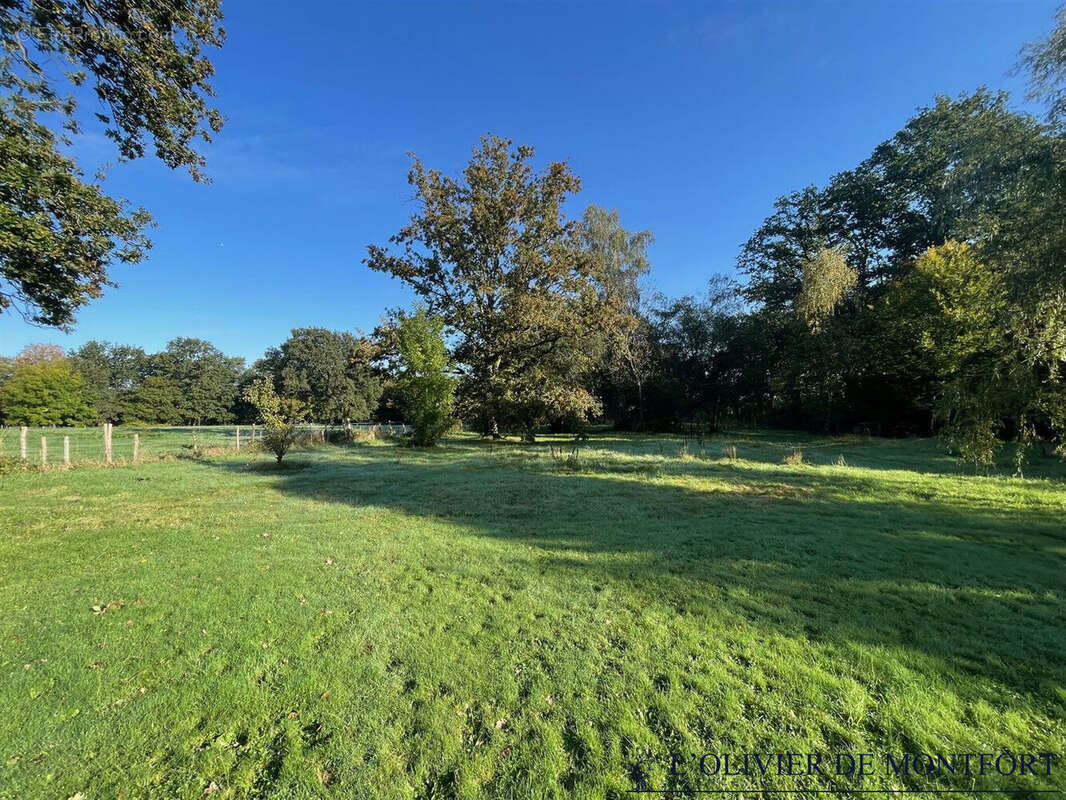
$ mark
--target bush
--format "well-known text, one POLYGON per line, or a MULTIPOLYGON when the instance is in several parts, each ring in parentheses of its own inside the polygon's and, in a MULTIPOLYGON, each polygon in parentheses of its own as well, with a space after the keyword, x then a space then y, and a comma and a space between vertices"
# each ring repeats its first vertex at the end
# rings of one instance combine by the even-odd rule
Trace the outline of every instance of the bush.
POLYGON ((91 390, 82 376, 73 370, 66 360, 16 366, 13 374, 0 388, 0 417, 6 425, 49 426, 55 425, 72 426, 89 424, 94 418, 93 399, 91 390))
POLYGON ((402 373, 395 387, 408 422, 413 426, 411 441, 418 446, 433 446, 455 426, 453 417, 455 381, 448 373, 450 365, 443 337, 443 321, 420 308, 413 316, 402 316, 394 332, 399 353, 402 373))
POLYGON ((298 425, 303 419, 305 412, 303 404, 294 399, 279 397, 270 381, 265 379, 260 379, 251 385, 245 392, 245 397, 257 410, 264 426, 262 437, 259 441, 260 447, 274 454, 279 464, 298 439, 298 425))

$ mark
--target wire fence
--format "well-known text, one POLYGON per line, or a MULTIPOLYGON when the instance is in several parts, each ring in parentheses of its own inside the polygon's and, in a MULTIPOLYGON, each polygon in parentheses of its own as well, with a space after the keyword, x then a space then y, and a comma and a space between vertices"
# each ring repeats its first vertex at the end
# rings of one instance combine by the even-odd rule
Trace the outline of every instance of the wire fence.
MULTIPOLYGON (((73 428, 55 427, 0 427, 0 459, 16 459, 35 466, 48 465, 125 463, 194 454, 207 450, 228 449, 238 452, 255 447, 263 435, 263 426, 248 425, 193 426, 112 426, 109 434, 106 426, 73 428)), ((401 436, 408 431, 408 426, 399 423, 385 422, 342 425, 308 424, 298 426, 301 438, 310 442, 339 441, 358 434, 385 437, 401 436)))

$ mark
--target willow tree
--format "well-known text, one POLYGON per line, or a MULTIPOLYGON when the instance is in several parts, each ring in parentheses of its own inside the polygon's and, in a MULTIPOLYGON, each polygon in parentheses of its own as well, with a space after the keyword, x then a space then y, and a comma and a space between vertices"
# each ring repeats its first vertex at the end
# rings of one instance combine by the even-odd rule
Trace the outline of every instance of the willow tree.
POLYGON ((795 301, 796 311, 813 332, 818 332, 825 321, 843 301, 847 292, 855 287, 858 279, 856 271, 847 264, 846 254, 842 248, 830 248, 822 247, 802 262, 802 285, 795 301))
POLYGON ((1058 123, 1066 123, 1066 4, 1058 8, 1055 15, 1056 26, 1046 38, 1026 44, 1022 50, 1022 60, 1018 68, 1029 73, 1028 99, 1043 102, 1047 105, 1049 119, 1058 123))
POLYGON ((598 371, 598 386, 608 412, 616 425, 629 425, 639 430, 643 427, 645 411, 645 385, 653 368, 649 326, 647 316, 643 313, 640 280, 651 270, 647 249, 655 241, 651 231, 630 231, 622 227, 618 211, 590 205, 584 211, 578 231, 580 241, 587 254, 598 262, 598 268, 602 273, 602 290, 619 311, 616 324, 604 332, 604 357, 598 371))
POLYGON ((456 339, 454 357, 461 376, 459 388, 460 412, 479 422, 484 433, 497 435, 501 424, 528 431, 554 413, 586 416, 598 407, 584 387, 588 371, 597 363, 604 332, 620 323, 622 305, 606 288, 608 278, 603 260, 591 257, 580 241, 577 222, 564 217, 564 200, 580 190, 580 181, 565 162, 551 162, 538 173, 533 166, 534 148, 491 135, 484 136, 460 176, 453 178, 426 167, 414 156, 408 179, 416 192, 418 209, 408 224, 390 239, 391 248, 370 245, 365 263, 372 269, 393 275, 413 288, 431 314, 439 315, 456 339))

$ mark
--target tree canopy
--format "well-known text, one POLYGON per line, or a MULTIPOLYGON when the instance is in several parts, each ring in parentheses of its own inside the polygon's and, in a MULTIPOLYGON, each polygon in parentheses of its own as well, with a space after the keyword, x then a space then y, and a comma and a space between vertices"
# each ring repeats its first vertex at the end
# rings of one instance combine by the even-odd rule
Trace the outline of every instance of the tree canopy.
POLYGON ((0 417, 5 425, 52 426, 88 425, 94 418, 93 399, 87 382, 64 359, 18 365, 11 376, 0 385, 0 417))
POLYGON ((455 380, 451 374, 452 367, 443 336, 444 323, 440 318, 431 316, 423 309, 419 309, 413 314, 401 314, 390 332, 397 352, 397 392, 406 420, 413 426, 412 443, 418 446, 434 446, 453 426, 455 380))
POLYGON ((619 304, 608 290, 606 265, 581 246, 577 221, 565 219, 562 207, 567 197, 580 190, 580 181, 565 162, 551 162, 539 173, 533 167, 534 148, 488 134, 481 141, 458 179, 427 168, 416 156, 407 180, 416 190, 420 210, 390 241, 394 250, 370 244, 366 262, 371 269, 389 273, 410 285, 432 314, 439 315, 456 335, 455 361, 461 375, 459 394, 463 413, 477 420, 484 431, 495 433, 500 422, 528 430, 554 413, 585 415, 597 406, 581 382, 597 357, 588 347, 617 324, 619 304))
POLYGON ((150 219, 147 213, 105 193, 100 178, 87 179, 81 167, 60 149, 88 125, 100 125, 123 160, 140 158, 150 146, 158 159, 171 168, 187 168, 195 181, 205 180, 204 159, 195 147, 222 129, 223 117, 211 104, 213 65, 204 50, 221 46, 224 40, 219 0, 161 0, 149 4, 107 0, 90 3, 73 0, 7 0, 0 4, 0 312, 14 308, 36 324, 68 327, 79 308, 111 286, 107 267, 114 262, 134 263, 142 260, 151 243, 143 232, 150 219), (83 112, 78 103, 90 96, 92 113, 83 112))
POLYGON ((321 328, 301 328, 292 330, 290 337, 277 348, 271 348, 255 367, 258 372, 271 377, 280 396, 297 399, 305 405, 313 419, 322 422, 362 421, 370 418, 376 408, 382 392, 382 383, 374 367, 377 352, 374 344, 364 337, 357 337, 350 333, 333 331, 321 328))

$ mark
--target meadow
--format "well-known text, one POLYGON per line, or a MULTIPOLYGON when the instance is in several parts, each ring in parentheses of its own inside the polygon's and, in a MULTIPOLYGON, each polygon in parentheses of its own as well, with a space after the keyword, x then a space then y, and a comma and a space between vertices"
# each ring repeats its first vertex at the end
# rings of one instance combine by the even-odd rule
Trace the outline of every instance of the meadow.
POLYGON ((305 448, 274 466, 271 456, 243 451, 192 456, 181 447, 143 464, 0 473, 0 798, 620 798, 638 787, 752 796, 767 788, 805 798, 886 789, 933 797, 933 792, 1011 790, 1023 797, 1066 788, 1066 764, 1054 764, 1049 775, 875 773, 867 776, 703 775, 691 754, 718 753, 1012 753, 1066 753, 1066 472, 1053 458, 1036 458, 1022 478, 972 474, 933 441, 742 432, 705 439, 600 434, 583 443, 552 436, 532 445, 459 436, 430 451, 382 441, 305 448))

